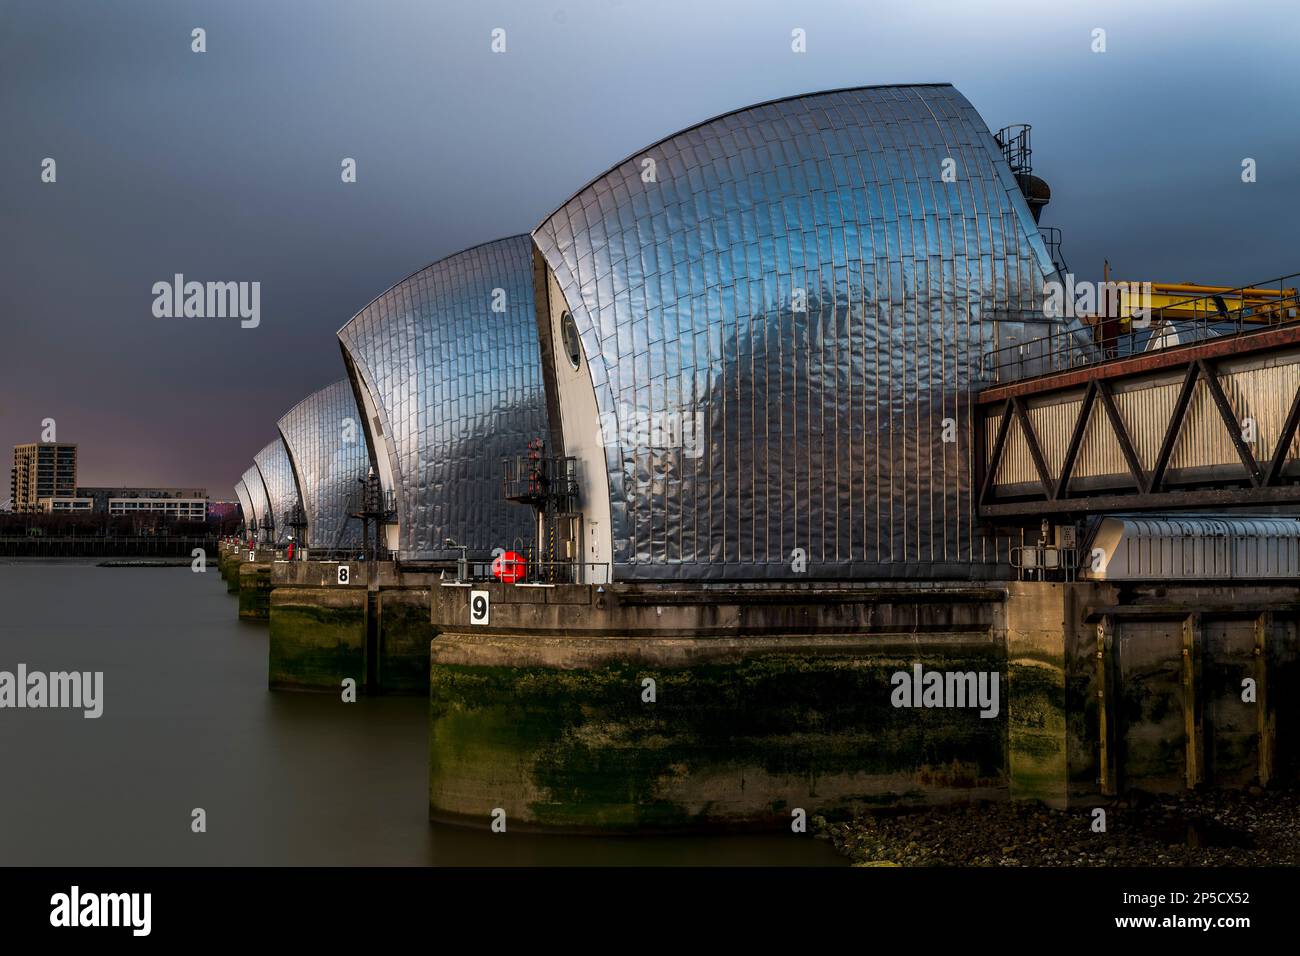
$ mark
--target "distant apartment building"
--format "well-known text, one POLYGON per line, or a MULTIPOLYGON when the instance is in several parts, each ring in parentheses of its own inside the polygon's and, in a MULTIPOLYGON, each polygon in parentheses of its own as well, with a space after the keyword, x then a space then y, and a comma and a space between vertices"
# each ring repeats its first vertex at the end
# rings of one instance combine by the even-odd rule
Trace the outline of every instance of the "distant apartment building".
POLYGON ((15 445, 11 480, 12 508, 14 512, 34 512, 42 510, 39 501, 44 498, 76 498, 77 464, 77 444, 52 443, 40 442, 15 445))
POLYGON ((91 512, 93 507, 93 499, 78 497, 43 497, 38 500, 38 510, 47 513, 91 512))
POLYGON ((208 497, 205 488, 89 487, 76 488, 77 499, 89 499, 92 503, 91 511, 112 516, 157 515, 178 520, 204 522, 207 518, 208 497))

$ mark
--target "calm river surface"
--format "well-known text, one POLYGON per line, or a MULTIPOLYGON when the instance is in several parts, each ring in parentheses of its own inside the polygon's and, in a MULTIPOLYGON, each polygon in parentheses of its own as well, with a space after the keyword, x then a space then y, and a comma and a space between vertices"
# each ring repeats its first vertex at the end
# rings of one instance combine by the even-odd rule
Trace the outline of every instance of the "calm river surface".
POLYGON ((201 575, 184 568, 99 568, 89 561, 0 563, 0 669, 104 671, 104 716, 85 720, 80 711, 0 709, 0 865, 582 865, 586 864, 835 865, 845 862, 825 842, 804 836, 605 838, 490 833, 429 824, 426 818, 426 703, 423 699, 378 698, 345 705, 335 696, 267 691, 267 626, 238 622, 236 596, 228 595, 214 565, 201 575), (207 833, 191 833, 191 811, 198 806, 207 812, 207 833))

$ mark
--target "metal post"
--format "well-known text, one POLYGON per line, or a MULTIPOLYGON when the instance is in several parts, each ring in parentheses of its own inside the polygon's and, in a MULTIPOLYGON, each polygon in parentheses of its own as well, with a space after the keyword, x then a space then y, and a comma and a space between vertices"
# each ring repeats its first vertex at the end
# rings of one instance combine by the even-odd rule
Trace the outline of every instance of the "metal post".
POLYGON ((1255 645, 1254 649, 1255 663, 1257 736, 1259 785, 1266 788, 1273 778, 1275 769, 1276 719, 1268 694, 1268 681, 1270 666, 1269 655, 1274 619, 1272 612, 1265 611, 1255 619, 1255 645))
POLYGON ((1099 726, 1099 781, 1101 793, 1108 796, 1118 795, 1121 791, 1120 777, 1122 766, 1119 752, 1122 736, 1118 696, 1119 680, 1119 643, 1115 634, 1115 623, 1112 616, 1106 614, 1097 625, 1096 658, 1096 672, 1099 726))
POLYGON ((1182 630, 1183 686, 1183 696, 1186 766, 1186 784, 1189 789, 1199 786, 1205 779, 1205 765, 1203 703, 1201 692, 1202 680, 1202 631, 1200 614, 1193 613, 1185 619, 1182 630))

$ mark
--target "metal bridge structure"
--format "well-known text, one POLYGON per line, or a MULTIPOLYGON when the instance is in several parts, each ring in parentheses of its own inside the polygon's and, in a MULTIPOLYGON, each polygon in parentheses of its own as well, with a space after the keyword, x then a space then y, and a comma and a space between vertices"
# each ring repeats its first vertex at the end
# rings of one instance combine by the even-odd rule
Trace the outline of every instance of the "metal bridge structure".
POLYGON ((1260 295, 1265 283, 1229 292, 1161 301, 1137 322, 1126 316, 1088 348, 1076 338, 1048 338, 1021 343, 985 355, 987 387, 975 396, 975 474, 978 516, 992 521, 1056 518, 1104 513, 1300 505, 1300 327, 1297 292, 1290 276, 1277 280, 1275 293, 1260 295))

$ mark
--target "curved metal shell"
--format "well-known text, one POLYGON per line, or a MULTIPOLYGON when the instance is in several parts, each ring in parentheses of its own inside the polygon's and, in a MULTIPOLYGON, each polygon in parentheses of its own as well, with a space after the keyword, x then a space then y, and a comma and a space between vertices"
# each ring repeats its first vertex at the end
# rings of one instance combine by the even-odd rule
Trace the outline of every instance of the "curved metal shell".
POLYGON ((530 438, 544 437, 547 429, 533 297, 532 246, 527 235, 482 244, 441 260, 403 280, 356 315, 338 334, 358 402, 365 412, 372 458, 386 487, 394 492, 398 526, 392 544, 404 560, 446 559, 459 554, 445 545, 448 538, 478 553, 532 539, 532 517, 529 508, 505 501, 502 494, 500 459, 521 452, 530 438))
POLYGON ((246 527, 250 525, 254 519, 255 513, 249 493, 243 479, 240 479, 235 486, 235 491, 240 504, 242 521, 246 527))
MULTIPOLYGON (((997 142, 968 101, 948 84, 850 89, 784 99, 721 116, 652 145, 586 186, 535 230, 534 239, 575 323, 600 423, 600 448, 579 453, 580 465, 607 477, 609 545, 616 576, 624 578, 979 577, 990 575, 1007 551, 976 527, 972 486, 970 392, 979 382, 981 356, 1001 339, 1022 334, 1021 320, 1041 321, 1042 283, 1054 267, 997 142)), ((562 395, 560 418, 566 423, 581 410, 562 395)), ((550 351, 543 356, 549 378, 559 363, 550 351)), ((566 452, 574 454, 574 436, 565 431, 566 452)))
POLYGON ((253 519, 257 523, 259 530, 265 527, 272 510, 266 488, 257 465, 255 464, 244 473, 242 480, 250 497, 252 510, 248 523, 251 527, 253 519))
POLYGON ((360 507, 360 481, 367 475, 369 456, 361 420, 350 383, 344 379, 319 390, 297 404, 279 419, 278 426, 292 466, 292 473, 306 519, 305 543, 307 548, 337 550, 354 548, 362 544, 360 520, 350 518, 360 507))
POLYGON ((274 544, 286 543, 293 532, 288 523, 289 513, 299 501, 289 458, 282 439, 277 438, 262 449, 255 457, 256 468, 262 479, 269 504, 269 513, 275 532, 274 544))

